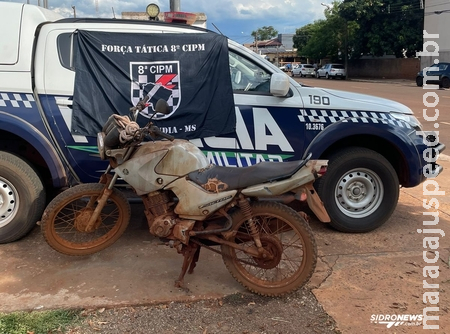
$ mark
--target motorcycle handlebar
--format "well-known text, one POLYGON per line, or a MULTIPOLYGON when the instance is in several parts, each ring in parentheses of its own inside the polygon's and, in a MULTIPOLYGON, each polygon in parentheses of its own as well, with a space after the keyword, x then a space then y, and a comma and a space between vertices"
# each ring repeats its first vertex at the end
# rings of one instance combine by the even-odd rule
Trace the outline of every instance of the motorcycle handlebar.
POLYGON ((173 141, 175 139, 174 136, 169 135, 161 131, 158 127, 153 125, 149 130, 149 131, 155 135, 165 138, 171 141, 173 141))
POLYGON ((148 105, 147 103, 149 99, 149 97, 148 95, 143 98, 145 99, 140 100, 136 105, 135 107, 130 108, 130 112, 133 113, 137 111, 141 112, 141 111, 147 107, 148 107, 148 105))
POLYGON ((147 107, 148 105, 147 103, 149 99, 149 95, 145 96, 143 100, 139 101, 136 106, 136 110, 137 108, 140 112, 141 111, 147 107))

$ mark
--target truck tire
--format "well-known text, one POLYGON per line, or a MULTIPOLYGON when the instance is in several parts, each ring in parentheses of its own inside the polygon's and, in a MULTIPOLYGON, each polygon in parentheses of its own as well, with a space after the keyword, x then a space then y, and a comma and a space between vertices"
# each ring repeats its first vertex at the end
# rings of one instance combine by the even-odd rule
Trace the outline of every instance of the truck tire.
POLYGON ((44 211, 46 196, 44 187, 40 178, 33 168, 25 161, 19 157, 10 153, 0 151, 0 243, 8 243, 19 239, 28 233, 35 225, 44 211))
POLYGON ((417 78, 416 76, 416 85, 420 87, 424 86, 423 85, 423 78, 418 76, 417 78))
POLYGON ((329 157, 329 164, 327 172, 320 180, 318 187, 318 192, 331 219, 331 225, 336 229, 343 232, 367 232, 375 229, 387 221, 393 212, 397 204, 399 195, 399 183, 397 174, 389 162, 380 153, 364 148, 353 147, 340 151, 329 157))

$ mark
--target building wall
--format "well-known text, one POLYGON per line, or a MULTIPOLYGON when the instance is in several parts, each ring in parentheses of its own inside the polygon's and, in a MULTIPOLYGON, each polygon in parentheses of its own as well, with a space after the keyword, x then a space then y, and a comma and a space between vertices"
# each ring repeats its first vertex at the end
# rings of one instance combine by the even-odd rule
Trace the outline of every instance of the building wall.
POLYGON ((277 38, 280 43, 284 46, 286 50, 292 50, 294 49, 293 44, 293 38, 294 34, 279 34, 277 38))
MULTIPOLYGON (((448 1, 436 0, 426 0, 425 3, 424 29, 429 34, 439 34, 439 38, 425 38, 423 43, 430 42, 435 42, 438 46, 438 55, 434 56, 421 56, 421 68, 427 67, 433 64, 435 59, 437 59, 441 62, 450 62, 450 4, 448 1)), ((433 46, 431 44, 425 51, 431 52, 435 51, 433 46)))
POLYGON ((415 79, 417 74, 420 70, 420 60, 417 58, 381 58, 377 59, 368 59, 348 60, 348 76, 351 78, 375 78, 398 79, 415 79))

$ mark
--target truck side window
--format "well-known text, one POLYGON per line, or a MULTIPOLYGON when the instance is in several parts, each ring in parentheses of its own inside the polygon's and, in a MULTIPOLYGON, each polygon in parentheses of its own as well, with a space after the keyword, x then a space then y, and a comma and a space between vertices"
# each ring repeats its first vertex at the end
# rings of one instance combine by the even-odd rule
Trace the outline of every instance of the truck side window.
POLYGON ((271 74, 267 72, 247 59, 234 53, 229 50, 229 55, 230 71, 233 91, 236 93, 254 93, 267 95, 270 94, 270 82, 271 74))
POLYGON ((71 59, 72 37, 72 33, 61 33, 57 38, 57 48, 60 61, 62 66, 70 70, 74 70, 73 66, 71 66, 71 59))

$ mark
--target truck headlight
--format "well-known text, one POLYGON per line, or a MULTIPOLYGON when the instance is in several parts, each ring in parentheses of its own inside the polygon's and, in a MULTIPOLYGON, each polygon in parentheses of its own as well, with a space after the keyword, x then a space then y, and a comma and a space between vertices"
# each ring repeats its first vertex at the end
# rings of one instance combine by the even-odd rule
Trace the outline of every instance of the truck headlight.
POLYGON ((395 118, 399 120, 403 121, 407 123, 413 128, 416 130, 422 130, 422 125, 416 117, 412 115, 400 113, 391 112, 391 115, 395 118))

